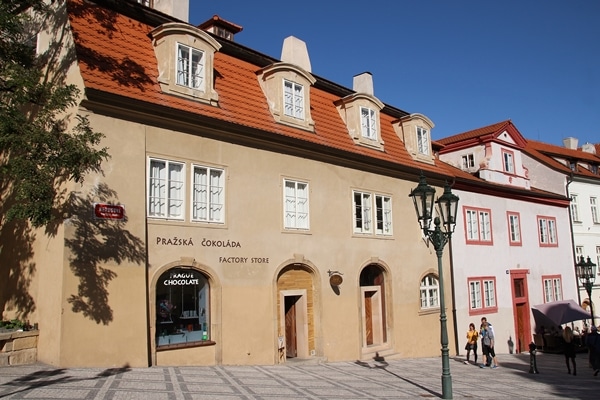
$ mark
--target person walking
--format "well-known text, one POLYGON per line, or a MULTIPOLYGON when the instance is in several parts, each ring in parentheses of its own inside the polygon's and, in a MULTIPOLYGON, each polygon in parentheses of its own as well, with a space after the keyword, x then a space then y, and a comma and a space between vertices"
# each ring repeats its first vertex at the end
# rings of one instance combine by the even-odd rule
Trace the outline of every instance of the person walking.
POLYGON ((565 360, 568 372, 568 374, 571 374, 570 362, 572 363, 573 369, 573 376, 577 375, 576 370, 576 360, 575 362, 576 353, 574 337, 572 330, 568 325, 563 331, 562 335, 564 343, 564 350, 565 360))
POLYGON ((469 323, 469 329, 466 334, 467 342, 465 348, 466 352, 467 350, 465 364, 469 364, 470 358, 470 352, 473 351, 474 360, 474 364, 477 364, 477 344, 479 336, 479 332, 475 328, 474 323, 469 323))
POLYGON ((591 332, 587 336, 586 340, 586 344, 588 348, 589 354, 589 362, 594 372, 593 375, 597 376, 600 371, 600 336, 598 333, 596 326, 592 325, 591 328, 591 332))
POLYGON ((481 368, 490 367, 493 369, 498 368, 498 364, 497 364, 494 346, 495 342, 494 332, 490 325, 485 318, 482 318, 482 323, 481 327, 480 334, 482 338, 482 350, 484 357, 484 364, 479 365, 481 368))

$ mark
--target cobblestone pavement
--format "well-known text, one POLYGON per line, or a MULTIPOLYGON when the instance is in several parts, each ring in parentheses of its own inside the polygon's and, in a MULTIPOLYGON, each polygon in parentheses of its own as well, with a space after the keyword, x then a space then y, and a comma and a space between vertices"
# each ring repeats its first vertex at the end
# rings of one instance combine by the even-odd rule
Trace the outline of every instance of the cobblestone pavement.
MULTIPOLYGON (((338 399, 396 399, 441 398, 441 358, 422 358, 384 361, 309 364, 292 362, 275 366, 237 366, 118 368, 110 369, 88 368, 56 368, 42 364, 0 367, 0 399, 53 399, 182 400, 209 399, 213 400, 338 399)), ((600 396, 600 376, 594 377, 587 363, 587 354, 577 354, 578 372, 577 376, 567 374, 563 356, 554 354, 537 354, 539 374, 529 374, 529 354, 516 355, 499 355, 500 368, 492 369, 464 364, 461 357, 452 358, 450 364, 454 398, 517 399, 592 399, 600 396)))

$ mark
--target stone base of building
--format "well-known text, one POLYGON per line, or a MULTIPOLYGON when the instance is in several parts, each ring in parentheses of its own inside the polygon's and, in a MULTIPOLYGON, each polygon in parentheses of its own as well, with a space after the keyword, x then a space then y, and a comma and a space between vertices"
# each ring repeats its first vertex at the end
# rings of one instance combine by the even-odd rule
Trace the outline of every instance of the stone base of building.
POLYGON ((0 366, 18 365, 33 364, 37 362, 37 347, 39 331, 22 331, 0 332, 0 366))

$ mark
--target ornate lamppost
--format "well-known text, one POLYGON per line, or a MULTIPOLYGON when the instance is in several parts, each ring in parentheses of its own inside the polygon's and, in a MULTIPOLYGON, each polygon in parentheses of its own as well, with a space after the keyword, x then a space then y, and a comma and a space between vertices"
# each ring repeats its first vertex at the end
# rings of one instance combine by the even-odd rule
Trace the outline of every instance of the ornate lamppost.
POLYGON ((430 230, 434 206, 435 189, 427 184, 425 176, 421 173, 419 184, 409 195, 413 200, 418 221, 424 234, 433 245, 436 252, 438 263, 440 306, 440 316, 442 364, 442 399, 452 399, 452 378, 450 372, 447 325, 445 306, 444 286, 442 262, 443 248, 450 239, 455 227, 458 204, 459 198, 451 192, 450 186, 446 183, 443 194, 435 202, 438 206, 438 211, 441 218, 436 216, 434 220, 434 229, 430 230))
POLYGON ((594 313, 591 294, 592 294, 592 288, 594 284, 596 275, 596 264, 592 262, 589 256, 588 256, 586 261, 583 256, 580 256, 579 261, 576 265, 577 271, 577 275, 580 283, 585 289, 587 293, 590 303, 590 309, 591 315, 592 325, 595 325, 594 318, 594 313))

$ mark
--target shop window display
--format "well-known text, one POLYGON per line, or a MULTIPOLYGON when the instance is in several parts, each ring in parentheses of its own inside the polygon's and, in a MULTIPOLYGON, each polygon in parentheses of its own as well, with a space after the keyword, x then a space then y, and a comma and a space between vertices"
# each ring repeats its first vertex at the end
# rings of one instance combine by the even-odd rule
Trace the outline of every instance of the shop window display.
POLYGON ((158 280, 156 288, 156 343, 158 347, 163 346, 192 344, 197 345, 209 340, 209 305, 208 301, 209 291, 208 279, 201 272, 188 268, 173 268, 163 273, 158 280))

